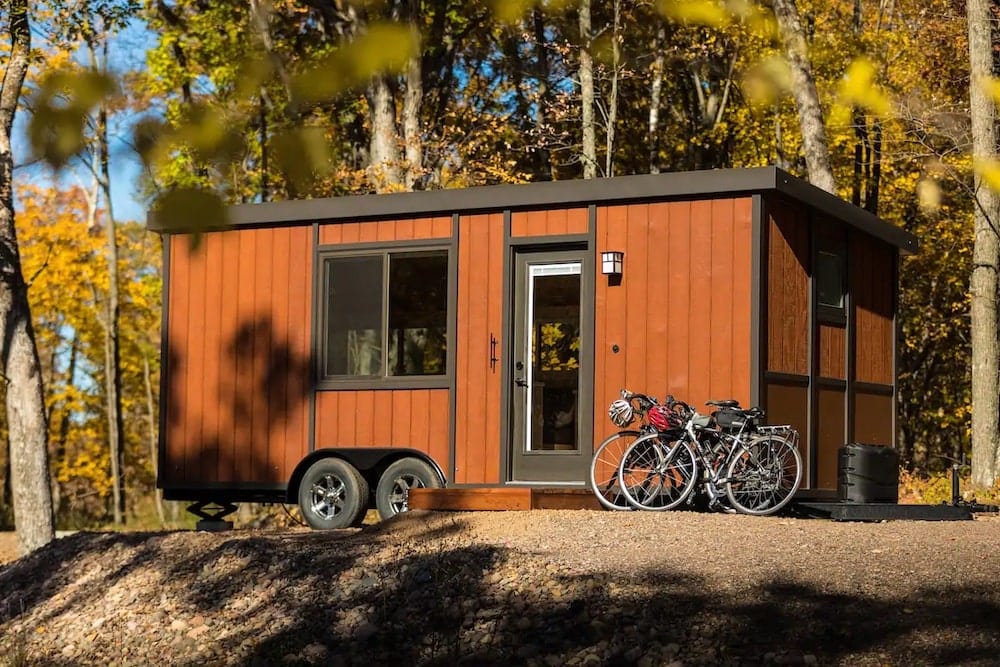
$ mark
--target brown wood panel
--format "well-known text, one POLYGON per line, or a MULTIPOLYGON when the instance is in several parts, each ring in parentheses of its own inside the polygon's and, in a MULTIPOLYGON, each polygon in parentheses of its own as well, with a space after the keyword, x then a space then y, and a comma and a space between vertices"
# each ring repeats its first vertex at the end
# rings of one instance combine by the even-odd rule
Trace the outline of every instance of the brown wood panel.
POLYGON ((518 211, 511 214, 511 237, 540 236, 561 236, 569 234, 586 234, 589 230, 589 217, 587 208, 579 208, 567 209, 560 208, 556 209, 529 211, 518 211))
POLYGON ((802 488, 810 488, 808 471, 810 470, 808 417, 809 413, 809 387, 771 382, 766 382, 764 391, 768 424, 788 424, 793 426, 800 434, 799 449, 803 464, 803 475, 802 488))
POLYGON ((362 390, 317 391, 315 407, 316 448, 399 446, 412 448, 427 454, 446 472, 449 468, 449 389, 403 389, 382 391, 362 390))
MULTIPOLYGON (((733 358, 736 345, 733 339, 734 324, 733 317, 733 305, 739 294, 732 290, 737 286, 733 277, 735 248, 734 243, 734 200, 712 200, 710 213, 711 247, 708 256, 711 261, 711 284, 709 298, 710 323, 707 330, 709 343, 709 396, 714 399, 733 398, 729 394, 734 369, 733 358), (724 291, 718 289, 723 285, 731 289, 724 291)), ((743 278, 740 283, 745 285, 750 281, 743 278)))
POLYGON ((186 356, 190 314, 190 296, 191 282, 190 259, 186 247, 190 240, 187 236, 172 236, 167 238, 170 245, 169 290, 167 330, 168 355, 166 372, 166 431, 163 438, 165 468, 160 471, 161 478, 168 483, 179 483, 183 481, 185 458, 184 447, 187 440, 186 428, 188 423, 184 410, 187 400, 187 387, 184 379, 189 373, 190 359, 186 356))
MULTIPOLYGON (((630 284, 629 271, 625 268, 620 285, 613 285, 608 277, 597 272, 595 298, 595 417, 594 440, 598 443, 617 430, 607 417, 607 408, 610 402, 617 398, 622 387, 636 391, 643 391, 638 386, 626 387, 625 354, 628 324, 626 320, 627 290, 630 284), (612 349, 618 345, 618 353, 612 349)), ((597 209, 597 241, 596 256, 607 250, 624 250, 626 246, 626 208, 620 207, 602 207, 597 209)), ((630 266, 631 258, 625 257, 625 267, 630 266)))
POLYGON ((326 245, 422 239, 449 238, 452 234, 452 219, 449 215, 423 218, 405 218, 374 221, 326 223, 319 225, 319 244, 326 245))
POLYGON ((498 349, 502 349, 503 255, 503 214, 462 216, 459 231, 458 327, 456 339, 461 342, 456 351, 457 386, 456 407, 456 463, 455 482, 460 483, 491 483, 500 481, 500 422, 501 370, 505 363, 501 359, 494 370, 490 368, 490 335, 498 341, 498 349))
MULTIPOLYGON (((254 302, 251 367, 253 391, 269 395, 272 389, 269 384, 266 360, 272 347, 273 325, 271 314, 273 307, 272 276, 273 268, 272 261, 274 229, 268 228, 252 231, 256 238, 255 266, 251 281, 254 287, 254 302)), ((279 482, 277 466, 271 454, 272 446, 279 444, 269 442, 270 400, 254 401, 250 410, 252 427, 250 443, 252 468, 267 481, 279 482)), ((245 395, 240 398, 245 400, 245 395)))
POLYGON ((893 348, 894 270, 895 253, 890 247, 873 239, 852 233, 850 243, 851 290, 855 321, 855 372, 857 381, 889 385, 893 384, 893 348))
POLYGON ((816 456, 817 460, 817 472, 816 489, 837 489, 838 449, 846 444, 846 390, 822 387, 818 389, 817 411, 818 426, 816 456))
POLYGON ((892 396, 855 391, 854 400, 854 432, 851 441, 868 444, 874 444, 890 446, 894 446, 893 421, 893 403, 892 396))
POLYGON ((531 509, 578 510, 595 510, 599 511, 603 509, 596 497, 589 489, 547 489, 531 488, 531 509))
POLYGON ((311 279, 311 235, 309 226, 205 233, 197 247, 191 247, 186 237, 173 237, 168 333, 172 362, 167 383, 168 418, 166 483, 172 486, 210 482, 285 482, 308 448, 307 424, 311 279), (176 452, 182 452, 183 470, 178 469, 176 452))
POLYGON ((409 509, 448 511, 468 510, 475 511, 521 511, 530 510, 532 506, 532 493, 530 488, 522 487, 505 487, 501 488, 454 488, 432 489, 423 488, 410 490, 408 499, 409 509))
POLYGON ((625 364, 625 378, 630 390, 650 393, 654 391, 647 378, 647 354, 649 347, 647 343, 647 327, 642 326, 644 318, 655 319, 657 314, 650 312, 647 306, 649 290, 656 287, 647 282, 645 272, 647 266, 649 235, 649 204, 633 204, 624 206, 626 218, 623 276, 623 284, 626 288, 624 343, 622 347, 625 364))
POLYGON ((204 286, 208 284, 206 266, 205 241, 204 237, 196 248, 191 248, 189 267, 190 278, 188 328, 186 333, 184 355, 186 359, 186 401, 183 407, 183 418, 186 422, 184 448, 184 482, 207 479, 199 468, 205 447, 212 447, 204 439, 204 413, 201 406, 206 405, 203 382, 206 359, 204 332, 206 296, 204 286))
POLYGON ((818 328, 818 342, 817 349, 819 357, 819 373, 822 377, 838 379, 846 379, 846 328, 841 326, 820 324, 818 328))
POLYGON ((196 466, 204 479, 219 479, 220 468, 229 466, 220 465, 220 460, 225 454, 222 450, 220 422, 224 411, 213 408, 217 404, 212 397, 218 395, 221 366, 216 360, 221 359, 223 334, 221 288, 215 281, 222 277, 223 233, 207 233, 202 240, 204 251, 205 288, 203 292, 205 308, 201 340, 204 357, 201 366, 202 371, 200 382, 205 408, 202 413, 202 429, 196 466))
POLYGON ((785 200, 774 198, 769 201, 768 267, 767 350, 766 370, 797 374, 809 374, 808 350, 809 336, 809 232, 807 214, 803 209, 785 200))
POLYGON ((606 416, 607 405, 623 386, 663 398, 668 392, 699 407, 712 398, 736 398, 745 403, 749 401, 750 371, 751 199, 693 202, 675 202, 598 208, 596 254, 606 250, 624 250, 625 258, 621 285, 611 285, 606 276, 596 275, 595 378, 595 443, 615 431, 606 416))

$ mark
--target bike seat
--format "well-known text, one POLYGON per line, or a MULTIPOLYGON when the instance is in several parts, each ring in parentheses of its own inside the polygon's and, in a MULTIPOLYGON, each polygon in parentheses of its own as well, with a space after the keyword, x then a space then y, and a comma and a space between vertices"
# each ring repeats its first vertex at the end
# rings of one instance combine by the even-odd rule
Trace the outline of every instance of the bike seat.
POLYGON ((712 406, 720 408, 738 408, 740 404, 738 400, 732 399, 727 399, 723 400, 711 400, 706 402, 706 405, 712 406))

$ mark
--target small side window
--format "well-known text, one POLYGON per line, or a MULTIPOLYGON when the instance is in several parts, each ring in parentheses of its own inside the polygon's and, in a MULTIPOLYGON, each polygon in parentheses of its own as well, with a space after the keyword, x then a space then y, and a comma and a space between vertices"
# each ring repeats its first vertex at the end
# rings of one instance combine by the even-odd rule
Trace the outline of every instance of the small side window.
POLYGON ((844 259, 842 255, 828 250, 820 250, 817 255, 816 269, 817 283, 817 297, 819 306, 834 308, 844 308, 844 259))
POLYGON ((820 239, 816 251, 814 266, 815 293, 818 319, 824 323, 846 325, 846 287, 847 283, 845 250, 844 244, 832 239, 820 239))

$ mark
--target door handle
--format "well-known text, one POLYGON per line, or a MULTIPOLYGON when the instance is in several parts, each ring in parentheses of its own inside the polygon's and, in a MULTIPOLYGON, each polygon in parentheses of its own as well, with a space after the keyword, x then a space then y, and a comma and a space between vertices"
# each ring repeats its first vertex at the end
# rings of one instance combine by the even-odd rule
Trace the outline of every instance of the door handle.
POLYGON ((515 378, 514 383, 519 387, 527 388, 529 386, 527 381, 523 378, 515 378))

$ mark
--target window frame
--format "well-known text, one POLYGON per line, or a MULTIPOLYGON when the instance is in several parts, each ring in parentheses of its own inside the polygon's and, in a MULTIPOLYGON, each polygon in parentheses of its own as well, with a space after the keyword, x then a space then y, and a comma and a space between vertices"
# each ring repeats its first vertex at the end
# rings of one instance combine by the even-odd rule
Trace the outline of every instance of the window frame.
POLYGON ((454 269, 455 255, 451 244, 441 239, 433 239, 426 242, 413 241, 345 246, 320 246, 316 252, 314 348, 316 352, 314 368, 317 390, 344 389, 372 390, 392 389, 447 388, 451 386, 455 365, 455 309, 457 305, 454 297, 455 283, 454 269), (380 334, 384 345, 388 329, 390 257, 394 255, 424 254, 438 252, 444 255, 447 265, 446 348, 445 373, 433 375, 387 375, 388 361, 387 351, 383 349, 382 370, 378 376, 327 375, 329 321, 328 260, 351 257, 382 257, 381 329, 380 334))

